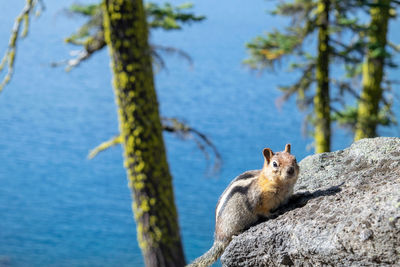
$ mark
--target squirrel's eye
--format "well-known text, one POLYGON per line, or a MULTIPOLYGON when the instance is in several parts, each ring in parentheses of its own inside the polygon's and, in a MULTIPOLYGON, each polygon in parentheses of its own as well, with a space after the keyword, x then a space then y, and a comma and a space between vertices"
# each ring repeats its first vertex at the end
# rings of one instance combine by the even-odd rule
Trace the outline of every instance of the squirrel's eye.
POLYGON ((278 167, 277 161, 276 163, 274 160, 273 165, 273 167, 276 167, 274 168, 278 167))

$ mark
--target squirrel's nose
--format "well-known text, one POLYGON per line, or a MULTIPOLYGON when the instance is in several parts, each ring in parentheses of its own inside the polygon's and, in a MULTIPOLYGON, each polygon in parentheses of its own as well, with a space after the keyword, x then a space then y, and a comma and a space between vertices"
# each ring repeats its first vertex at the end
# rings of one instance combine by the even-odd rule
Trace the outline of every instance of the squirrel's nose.
POLYGON ((287 172, 289 175, 293 175, 294 173, 294 167, 290 167, 287 171, 287 172))

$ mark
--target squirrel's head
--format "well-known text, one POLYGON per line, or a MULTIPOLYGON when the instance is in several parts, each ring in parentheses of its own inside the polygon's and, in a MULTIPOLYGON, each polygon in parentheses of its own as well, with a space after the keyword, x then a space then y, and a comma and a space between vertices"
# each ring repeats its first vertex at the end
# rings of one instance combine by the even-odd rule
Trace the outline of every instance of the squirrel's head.
POLYGON ((291 148, 291 144, 286 144, 284 151, 279 152, 275 153, 269 148, 263 148, 264 164, 263 170, 265 173, 266 177, 273 179, 277 179, 285 181, 291 181, 296 182, 299 172, 299 167, 296 160, 295 156, 290 153, 291 148))

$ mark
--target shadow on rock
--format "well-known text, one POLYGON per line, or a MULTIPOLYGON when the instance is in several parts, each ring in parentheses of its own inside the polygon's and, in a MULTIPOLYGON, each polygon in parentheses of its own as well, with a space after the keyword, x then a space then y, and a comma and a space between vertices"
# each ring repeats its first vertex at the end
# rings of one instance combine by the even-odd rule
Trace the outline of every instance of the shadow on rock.
POLYGON ((317 190, 313 192, 305 191, 307 192, 301 192, 293 194, 288 203, 278 208, 277 210, 273 211, 273 214, 267 218, 262 218, 258 223, 262 222, 269 219, 274 219, 285 213, 295 209, 304 207, 310 200, 321 197, 330 196, 334 195, 342 191, 341 187, 345 183, 341 183, 341 184, 334 186, 332 186, 324 190, 317 190))

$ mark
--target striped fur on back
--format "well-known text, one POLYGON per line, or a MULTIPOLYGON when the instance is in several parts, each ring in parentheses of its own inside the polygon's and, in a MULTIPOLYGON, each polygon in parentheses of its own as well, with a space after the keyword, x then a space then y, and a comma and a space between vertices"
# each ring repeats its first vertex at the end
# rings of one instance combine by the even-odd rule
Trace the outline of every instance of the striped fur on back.
POLYGON ((238 176, 234 179, 232 181, 227 187, 221 195, 217 203, 216 209, 215 212, 215 218, 217 219, 222 214, 224 206, 225 206, 227 202, 233 194, 237 192, 238 191, 233 191, 234 187, 239 187, 248 188, 251 184, 259 175, 261 171, 262 170, 250 170, 252 171, 247 171, 238 176))

